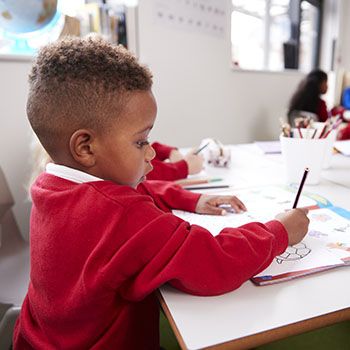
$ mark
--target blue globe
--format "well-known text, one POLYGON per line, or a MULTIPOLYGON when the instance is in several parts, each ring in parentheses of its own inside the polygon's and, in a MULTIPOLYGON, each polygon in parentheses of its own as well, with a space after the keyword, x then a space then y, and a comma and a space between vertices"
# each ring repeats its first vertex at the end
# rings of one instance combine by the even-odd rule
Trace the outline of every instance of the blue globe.
POLYGON ((54 17, 57 11, 57 0, 0 0, 0 27, 6 31, 11 33, 18 34, 26 33, 36 31, 46 26, 54 17))

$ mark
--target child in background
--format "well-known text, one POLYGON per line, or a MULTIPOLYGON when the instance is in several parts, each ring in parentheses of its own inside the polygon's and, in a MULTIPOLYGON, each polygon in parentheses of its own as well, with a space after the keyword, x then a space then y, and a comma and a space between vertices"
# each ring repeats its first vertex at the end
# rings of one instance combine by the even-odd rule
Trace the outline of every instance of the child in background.
POLYGON ((328 114, 327 107, 325 101, 320 98, 321 95, 326 93, 328 89, 328 78, 327 74, 323 70, 315 69, 308 74, 300 83, 297 89, 293 95, 290 102, 288 112, 288 118, 290 125, 294 125, 294 118, 297 117, 300 111, 311 112, 317 116, 319 122, 324 122, 328 119, 328 114))
POLYGON ((217 295, 233 290, 268 266, 275 256, 283 252, 288 244, 295 244, 303 238, 308 228, 308 219, 304 210, 296 209, 278 215, 275 220, 264 223, 252 222, 237 228, 226 228, 215 238, 205 228, 187 223, 171 213, 172 208, 207 214, 222 214, 221 204, 230 204, 236 212, 246 209, 236 197, 198 195, 167 182, 143 180, 151 170, 155 152, 147 140, 155 121, 157 109, 152 90, 152 74, 123 48, 114 46, 101 39, 71 38, 48 45, 39 52, 30 75, 30 90, 27 105, 27 113, 31 126, 54 163, 50 163, 32 186, 31 194, 33 203, 30 228, 31 268, 30 285, 15 327, 13 349, 159 349, 159 310, 155 290, 166 282, 185 292, 197 295, 217 295))

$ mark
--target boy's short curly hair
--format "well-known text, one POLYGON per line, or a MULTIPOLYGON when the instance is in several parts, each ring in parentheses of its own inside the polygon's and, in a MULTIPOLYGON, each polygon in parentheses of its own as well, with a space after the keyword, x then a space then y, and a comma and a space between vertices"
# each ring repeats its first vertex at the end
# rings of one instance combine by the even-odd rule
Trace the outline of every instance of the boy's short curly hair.
POLYGON ((98 131, 107 130, 111 122, 120 115, 125 100, 130 93, 138 91, 147 91, 151 89, 152 83, 152 73, 144 66, 140 65, 135 57, 122 46, 113 45, 98 37, 90 37, 86 38, 67 38, 47 45, 41 49, 33 65, 29 78, 30 89, 27 104, 27 113, 31 126, 41 142, 50 155, 55 153, 58 143, 64 139, 68 140, 72 132, 80 128, 92 128, 98 131))

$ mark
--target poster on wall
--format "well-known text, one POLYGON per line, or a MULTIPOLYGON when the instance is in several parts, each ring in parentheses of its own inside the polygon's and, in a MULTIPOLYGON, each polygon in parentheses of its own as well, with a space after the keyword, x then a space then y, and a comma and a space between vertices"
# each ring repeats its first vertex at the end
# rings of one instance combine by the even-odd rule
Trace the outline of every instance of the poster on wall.
POLYGON ((176 30, 184 30, 188 32, 194 32, 206 35, 221 37, 225 37, 226 33, 226 29, 227 17, 229 14, 228 2, 220 0, 154 0, 154 12, 155 22, 159 25, 170 27, 176 30))

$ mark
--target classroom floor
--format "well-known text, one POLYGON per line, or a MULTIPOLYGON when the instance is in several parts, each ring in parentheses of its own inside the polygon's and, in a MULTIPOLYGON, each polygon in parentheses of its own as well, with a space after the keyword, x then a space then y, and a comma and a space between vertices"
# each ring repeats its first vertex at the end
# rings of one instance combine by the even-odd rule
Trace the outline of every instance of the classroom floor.
MULTIPOLYGON (((350 350, 350 321, 340 323, 300 335, 294 336, 268 344, 256 348, 253 350, 334 350, 350 350)), ((160 322, 161 346, 166 350, 181 350, 180 346, 179 346, 167 320, 161 311, 160 322)))

